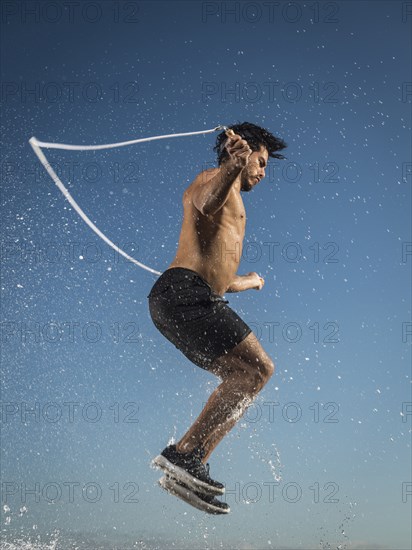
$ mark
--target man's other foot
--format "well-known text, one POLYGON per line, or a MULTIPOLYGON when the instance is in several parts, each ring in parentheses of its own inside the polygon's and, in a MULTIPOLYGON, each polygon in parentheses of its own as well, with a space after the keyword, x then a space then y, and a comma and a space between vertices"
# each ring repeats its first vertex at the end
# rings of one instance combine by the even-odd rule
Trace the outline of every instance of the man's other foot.
POLYGON ((152 462, 154 466, 162 469, 170 476, 194 491, 209 495, 220 495, 224 494, 225 489, 223 484, 212 479, 209 475, 209 465, 204 465, 201 460, 205 454, 200 450, 195 450, 189 453, 179 453, 176 449, 176 445, 170 445, 163 450, 161 454, 154 458, 152 462))
POLYGON ((166 475, 161 478, 158 483, 163 489, 194 507, 207 513, 216 515, 221 514, 227 514, 230 512, 230 508, 228 504, 220 501, 212 495, 206 495, 202 493, 194 491, 178 482, 178 481, 166 475))

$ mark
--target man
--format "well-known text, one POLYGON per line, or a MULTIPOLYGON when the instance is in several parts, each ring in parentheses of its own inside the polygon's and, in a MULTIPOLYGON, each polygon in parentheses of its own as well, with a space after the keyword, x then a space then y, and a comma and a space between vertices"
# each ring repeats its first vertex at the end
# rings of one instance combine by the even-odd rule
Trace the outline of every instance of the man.
POLYGON ((274 372, 274 365, 251 330, 229 306, 223 295, 227 292, 238 292, 250 289, 261 290, 265 281, 255 272, 242 276, 236 274, 240 261, 246 218, 241 193, 251 191, 264 177, 269 157, 284 158, 278 151, 286 148, 286 143, 263 128, 245 121, 218 135, 215 149, 218 154, 218 167, 201 172, 183 194, 184 216, 176 255, 169 267, 156 282, 149 295, 149 306, 152 319, 158 330, 194 363, 219 377, 222 382, 210 397, 199 417, 176 445, 169 445, 153 462, 155 466, 165 470, 166 476, 159 481, 164 488, 195 506, 210 513, 228 513, 229 506, 215 497, 224 493, 224 485, 210 478, 207 461, 213 450, 234 425, 274 372))

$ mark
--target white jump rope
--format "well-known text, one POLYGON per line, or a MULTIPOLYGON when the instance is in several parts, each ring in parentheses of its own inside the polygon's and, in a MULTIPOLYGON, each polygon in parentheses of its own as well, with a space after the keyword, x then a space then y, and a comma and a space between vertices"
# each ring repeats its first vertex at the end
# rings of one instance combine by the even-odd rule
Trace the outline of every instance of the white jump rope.
POLYGON ((70 193, 51 166, 43 152, 42 148, 84 151, 89 150, 98 150, 114 148, 145 142, 156 140, 210 133, 221 130, 225 130, 228 135, 233 135, 233 131, 224 126, 220 125, 212 129, 200 131, 183 133, 179 133, 142 138, 118 143, 97 145, 73 145, 54 143, 48 143, 37 140, 34 136, 30 138, 29 142, 38 158, 59 189, 73 208, 86 223, 98 236, 118 253, 125 257, 126 259, 140 267, 156 275, 162 275, 160 272, 140 262, 126 253, 101 232, 85 213, 73 198, 70 193))

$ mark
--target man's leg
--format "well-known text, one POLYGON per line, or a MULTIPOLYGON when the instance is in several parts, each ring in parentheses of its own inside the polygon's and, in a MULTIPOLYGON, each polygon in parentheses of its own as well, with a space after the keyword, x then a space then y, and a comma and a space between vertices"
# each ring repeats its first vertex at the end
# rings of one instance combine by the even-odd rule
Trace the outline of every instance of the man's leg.
POLYGON ((206 462, 210 454, 223 438, 238 421, 248 406, 267 382, 275 370, 273 363, 261 346, 255 335, 251 333, 229 353, 217 359, 213 364, 210 371, 219 376, 223 380, 210 397, 203 410, 197 419, 188 431, 178 443, 176 447, 178 452, 187 453, 200 447, 206 451, 202 462, 206 462))

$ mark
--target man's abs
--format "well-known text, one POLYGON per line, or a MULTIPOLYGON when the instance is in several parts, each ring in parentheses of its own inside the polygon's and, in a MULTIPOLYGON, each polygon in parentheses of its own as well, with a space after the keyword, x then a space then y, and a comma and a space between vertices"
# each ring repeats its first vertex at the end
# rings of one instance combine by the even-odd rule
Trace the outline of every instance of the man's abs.
POLYGON ((222 296, 227 290, 234 279, 239 265, 241 254, 241 243, 232 239, 226 240, 215 235, 215 237, 211 242, 205 243, 199 243, 198 239, 184 238, 183 242, 179 242, 179 246, 175 258, 169 267, 182 267, 196 272, 209 284, 214 292, 222 296))
POLYGON ((220 295, 225 293, 234 279, 240 262, 245 228, 245 213, 243 203, 238 193, 232 192, 222 207, 214 214, 202 215, 193 204, 192 197, 192 190, 190 187, 186 192, 184 198, 184 213, 177 253, 169 267, 182 267, 196 272, 209 284, 214 292, 220 295))

